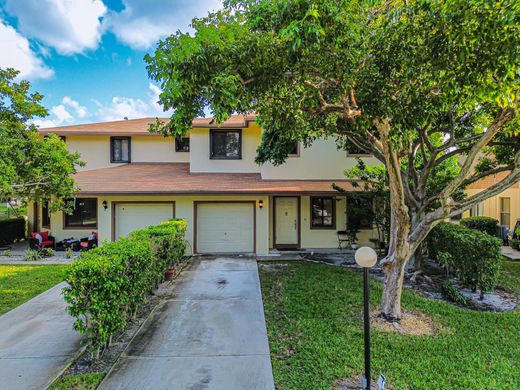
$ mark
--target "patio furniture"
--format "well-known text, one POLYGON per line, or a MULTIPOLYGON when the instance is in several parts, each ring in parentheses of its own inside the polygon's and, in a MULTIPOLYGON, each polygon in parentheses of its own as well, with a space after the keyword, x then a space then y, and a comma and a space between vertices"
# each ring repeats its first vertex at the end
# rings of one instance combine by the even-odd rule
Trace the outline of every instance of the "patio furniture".
POLYGON ((37 250, 43 248, 54 248, 55 244, 55 238, 46 232, 33 232, 28 240, 30 249, 37 250))
POLYGON ((97 232, 92 232, 88 237, 84 238, 81 239, 79 243, 80 247, 80 250, 88 250, 98 246, 98 241, 97 232))
POLYGON ((350 248, 352 244, 351 241, 351 240, 346 230, 342 230, 344 231, 337 231, 338 245, 338 249, 346 249, 350 248), (345 245, 344 247, 342 246, 345 245))

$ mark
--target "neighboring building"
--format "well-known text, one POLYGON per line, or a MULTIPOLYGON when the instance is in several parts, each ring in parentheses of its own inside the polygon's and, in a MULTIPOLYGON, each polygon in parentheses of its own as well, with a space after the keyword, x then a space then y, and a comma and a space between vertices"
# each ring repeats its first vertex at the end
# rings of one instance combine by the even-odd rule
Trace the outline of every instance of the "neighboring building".
MULTIPOLYGON (((515 226, 516 221, 520 218, 520 183, 516 183, 498 195, 490 198, 473 207, 472 209, 464 213, 464 216, 485 216, 492 217, 498 220, 501 226, 506 226, 511 229, 515 226)), ((485 189, 502 180, 508 173, 504 172, 496 175, 490 176, 471 185, 467 188, 466 193, 470 196, 475 194, 485 189)))
MULTIPOLYGON (((70 237, 81 238, 96 229, 101 241, 112 240, 128 234, 133 230, 174 217, 186 218, 188 222, 187 237, 196 253, 216 253, 237 252, 265 254, 272 248, 334 248, 338 246, 337 230, 345 230, 349 195, 331 189, 334 182, 349 191, 355 190, 344 178, 344 170, 355 165, 355 157, 337 149, 334 138, 318 140, 308 149, 295 144, 293 152, 283 166, 259 165, 254 162, 262 131, 253 117, 236 115, 218 127, 212 124, 210 119, 195 119, 191 131, 181 140, 148 133, 148 124, 155 119, 150 118, 52 128, 39 130, 42 135, 53 133, 64 137, 70 151, 79 152, 86 164, 74 177, 81 191, 75 200, 75 209, 72 216, 59 212, 50 215, 46 205, 30 206, 29 220, 33 231, 47 229, 59 240, 70 237)), ((370 239, 378 235, 368 226, 358 234, 360 244, 368 244, 370 239)), ((363 158, 369 164, 376 164, 378 160, 364 154, 363 158)))

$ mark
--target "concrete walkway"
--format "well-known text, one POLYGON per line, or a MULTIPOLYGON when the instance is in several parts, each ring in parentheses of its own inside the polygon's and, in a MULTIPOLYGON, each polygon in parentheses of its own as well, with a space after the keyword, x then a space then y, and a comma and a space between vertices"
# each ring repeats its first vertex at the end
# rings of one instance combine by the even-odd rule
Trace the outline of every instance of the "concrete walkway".
POLYGON ((26 265, 30 264, 47 265, 55 265, 68 264, 74 261, 80 254, 80 252, 73 252, 72 258, 65 258, 66 252, 62 251, 56 251, 54 256, 43 258, 41 260, 33 261, 25 261, 24 258, 25 254, 29 249, 29 245, 27 241, 22 241, 10 245, 8 250, 0 250, 0 265, 16 265, 21 264, 26 265), (5 255, 9 253, 9 256, 5 255))
POLYGON ((73 318, 68 315, 65 310, 66 305, 60 291, 67 285, 63 282, 1 316, 0 317, 0 388, 9 390, 44 389, 56 378, 66 365, 69 359, 79 350, 83 336, 73 330, 73 318))
POLYGON ((502 249, 502 254, 510 260, 520 260, 520 251, 514 249, 508 246, 503 246, 502 249))
POLYGON ((104 389, 163 389, 190 390, 206 389, 225 390, 274 389, 272 371, 256 260, 219 258, 212 260, 196 260, 180 276, 175 295, 156 308, 99 388, 104 389))

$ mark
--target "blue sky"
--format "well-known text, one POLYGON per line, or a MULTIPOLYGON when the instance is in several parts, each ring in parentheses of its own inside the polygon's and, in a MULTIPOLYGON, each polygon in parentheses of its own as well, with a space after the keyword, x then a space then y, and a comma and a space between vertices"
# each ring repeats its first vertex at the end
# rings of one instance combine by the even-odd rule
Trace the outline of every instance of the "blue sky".
POLYGON ((148 79, 143 57, 148 52, 152 52, 157 41, 178 30, 189 31, 189 25, 193 17, 200 17, 220 7, 221 0, 0 0, 0 67, 13 67, 21 71, 20 78, 29 80, 34 89, 44 95, 43 105, 49 109, 49 117, 34 122, 41 127, 58 126, 83 123, 149 116, 165 116, 157 102, 158 88, 148 79))

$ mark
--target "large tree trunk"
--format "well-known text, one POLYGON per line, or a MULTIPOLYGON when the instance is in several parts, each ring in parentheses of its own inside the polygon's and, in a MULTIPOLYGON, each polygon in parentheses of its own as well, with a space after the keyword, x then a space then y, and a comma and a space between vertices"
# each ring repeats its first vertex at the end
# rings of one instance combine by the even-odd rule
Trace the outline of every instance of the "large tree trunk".
POLYGON ((382 303, 382 317, 390 321, 397 321, 401 319, 401 296, 404 278, 404 268, 413 253, 413 249, 408 240, 408 236, 410 232, 411 224, 409 210, 405 200, 405 192, 401 172, 399 156, 393 147, 390 138, 390 120, 386 119, 383 121, 376 121, 375 124, 379 131, 381 137, 386 163, 387 170, 389 177, 389 184, 391 219, 391 230, 388 252, 387 256, 380 263, 385 273, 385 280, 382 303))
POLYGON ((404 275, 404 267, 405 261, 402 265, 398 265, 395 263, 386 269, 386 275, 384 285, 382 300, 382 307, 381 314, 383 318, 389 321, 399 321, 401 318, 401 298, 404 275))
POLYGON ((424 257, 425 247, 424 243, 420 243, 415 251, 413 255, 413 269, 417 272, 422 273, 426 272, 425 259, 424 257))
POLYGON ((409 220, 401 220, 401 224, 406 229, 392 229, 391 238, 392 245, 388 254, 381 262, 385 273, 385 277, 382 301, 382 309, 381 311, 382 317, 389 321, 399 321, 401 318, 401 297, 404 279, 405 267, 413 253, 411 245, 406 241, 410 223, 409 220))

